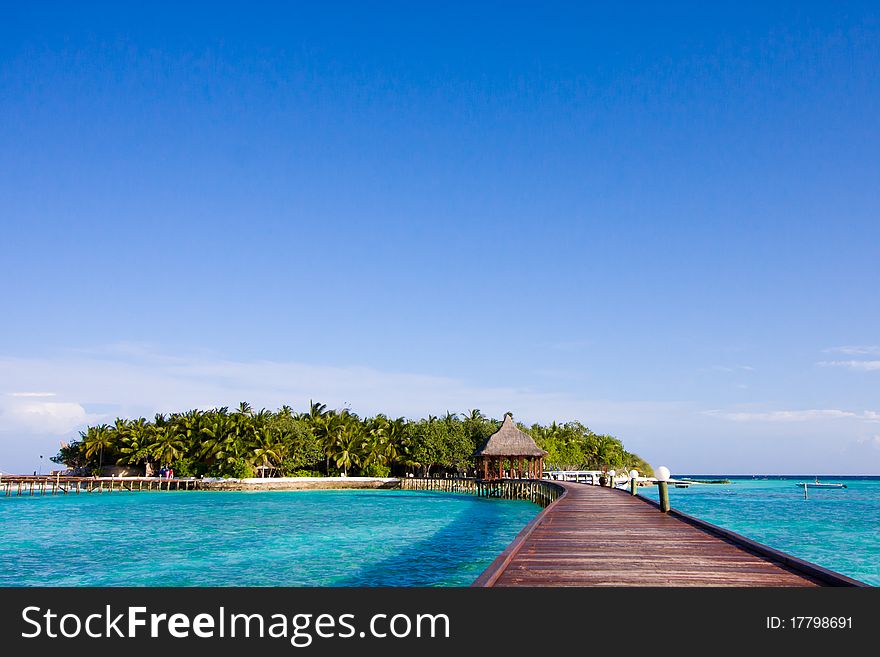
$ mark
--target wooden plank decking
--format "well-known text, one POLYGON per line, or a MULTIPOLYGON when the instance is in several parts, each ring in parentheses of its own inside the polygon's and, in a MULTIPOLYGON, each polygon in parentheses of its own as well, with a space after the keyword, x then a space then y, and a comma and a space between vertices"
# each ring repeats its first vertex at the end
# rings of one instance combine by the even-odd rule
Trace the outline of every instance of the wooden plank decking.
POLYGON ((765 548, 765 553, 750 548, 747 539, 741 542, 710 531, 674 514, 663 514, 655 507, 621 491, 581 484, 559 483, 567 492, 538 516, 475 582, 475 586, 773 586, 797 587, 857 583, 842 576, 838 582, 828 570, 829 578, 822 577, 823 570, 790 557, 765 548), (804 563, 806 570, 786 565, 786 556, 789 563, 804 563))

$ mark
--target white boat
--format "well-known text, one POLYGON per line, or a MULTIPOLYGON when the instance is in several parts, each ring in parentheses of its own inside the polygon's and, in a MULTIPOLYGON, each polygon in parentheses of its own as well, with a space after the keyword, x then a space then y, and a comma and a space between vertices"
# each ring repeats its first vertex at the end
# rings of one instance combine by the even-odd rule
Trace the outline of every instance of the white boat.
POLYGON ((843 489, 847 488, 846 484, 840 483, 820 483, 817 477, 814 482, 800 482, 795 485, 801 487, 811 488, 830 489, 843 489))

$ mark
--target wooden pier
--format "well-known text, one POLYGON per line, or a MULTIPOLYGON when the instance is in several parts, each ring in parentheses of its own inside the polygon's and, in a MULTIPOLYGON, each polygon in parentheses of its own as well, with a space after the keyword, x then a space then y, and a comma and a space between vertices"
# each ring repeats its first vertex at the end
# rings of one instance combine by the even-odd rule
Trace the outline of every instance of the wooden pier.
POLYGON ((558 482, 565 492, 533 520, 475 582, 472 586, 706 586, 761 587, 865 586, 860 582, 801 560, 676 511, 662 514, 653 502, 619 490, 582 484, 558 482))
POLYGON ((554 483, 532 479, 510 479, 478 480, 471 478, 410 478, 406 477, 400 479, 400 488, 406 490, 425 490, 456 493, 466 493, 482 497, 532 501, 544 508, 550 505, 563 493, 565 489, 554 483))
POLYGON ((202 488, 202 481, 192 478, 124 477, 82 477, 55 475, 17 476, 2 475, 0 479, 0 496, 23 496, 92 493, 133 492, 152 491, 197 490, 202 488))

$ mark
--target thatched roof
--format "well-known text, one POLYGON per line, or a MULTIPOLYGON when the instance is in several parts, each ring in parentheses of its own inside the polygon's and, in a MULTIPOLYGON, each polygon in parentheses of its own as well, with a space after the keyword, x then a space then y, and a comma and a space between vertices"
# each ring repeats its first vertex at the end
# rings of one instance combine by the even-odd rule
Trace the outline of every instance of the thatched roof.
POLYGON ((490 436, 482 446, 475 452, 475 456, 519 456, 540 457, 548 453, 540 448, 530 436, 516 427, 511 415, 507 414, 499 430, 490 436))

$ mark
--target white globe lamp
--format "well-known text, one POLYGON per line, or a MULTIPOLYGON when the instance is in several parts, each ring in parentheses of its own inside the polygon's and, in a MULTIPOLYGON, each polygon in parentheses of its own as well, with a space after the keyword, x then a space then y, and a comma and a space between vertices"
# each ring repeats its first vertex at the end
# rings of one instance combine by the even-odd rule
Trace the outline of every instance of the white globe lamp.
POLYGON ((629 472, 630 484, 630 491, 633 496, 637 495, 637 491, 638 483, 637 479, 639 474, 637 470, 634 469, 629 472))

